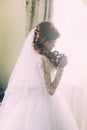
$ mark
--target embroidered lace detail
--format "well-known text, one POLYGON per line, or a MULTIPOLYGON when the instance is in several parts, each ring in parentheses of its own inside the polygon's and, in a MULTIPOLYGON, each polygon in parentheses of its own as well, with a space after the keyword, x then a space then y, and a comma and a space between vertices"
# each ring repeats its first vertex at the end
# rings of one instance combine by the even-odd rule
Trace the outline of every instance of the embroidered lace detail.
POLYGON ((41 55, 39 61, 39 67, 41 75, 43 82, 46 87, 47 91, 50 95, 53 95, 58 85, 61 78, 62 73, 63 69, 59 68, 55 68, 53 64, 48 60, 50 59, 48 59, 44 56, 41 55))

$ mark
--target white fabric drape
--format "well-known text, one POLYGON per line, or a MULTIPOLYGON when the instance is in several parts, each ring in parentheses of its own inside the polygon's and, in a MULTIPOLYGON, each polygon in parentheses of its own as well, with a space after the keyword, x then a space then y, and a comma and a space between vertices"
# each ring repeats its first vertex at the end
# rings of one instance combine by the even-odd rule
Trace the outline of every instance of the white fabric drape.
POLYGON ((87 105, 86 101, 87 97, 87 58, 86 60, 87 52, 87 6, 81 2, 83 1, 81 0, 65 0, 67 1, 61 0, 54 0, 54 14, 53 21, 56 25, 61 34, 61 36, 59 40, 58 41, 58 45, 56 45, 56 47, 61 53, 65 53, 67 55, 68 59, 68 64, 66 68, 62 79, 59 87, 65 96, 65 97, 68 101, 73 112, 75 116, 80 129, 81 130, 87 130, 87 122, 86 124, 87 118, 87 114, 86 109, 87 111, 87 105))

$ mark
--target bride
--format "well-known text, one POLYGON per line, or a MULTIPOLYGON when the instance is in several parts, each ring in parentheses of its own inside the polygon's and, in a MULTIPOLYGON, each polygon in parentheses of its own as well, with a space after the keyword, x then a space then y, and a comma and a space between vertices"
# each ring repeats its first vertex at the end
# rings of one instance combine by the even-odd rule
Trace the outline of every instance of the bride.
POLYGON ((13 71, 9 81, 8 85, 2 104, 0 108, 0 129, 3 130, 78 130, 78 129, 77 125, 68 105, 59 90, 56 91, 62 75, 64 67, 67 65, 67 58, 64 54, 60 54, 56 51, 51 51, 55 45, 57 38, 59 38, 60 34, 52 23, 47 21, 44 21, 37 25, 36 28, 31 31, 28 36, 26 40, 20 55, 13 71))

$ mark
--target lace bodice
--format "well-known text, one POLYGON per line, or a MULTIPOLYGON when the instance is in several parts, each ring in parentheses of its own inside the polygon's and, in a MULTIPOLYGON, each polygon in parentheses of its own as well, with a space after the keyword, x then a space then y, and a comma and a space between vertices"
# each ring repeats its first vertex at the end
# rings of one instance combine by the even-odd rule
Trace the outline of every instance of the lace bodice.
POLYGON ((55 68, 53 64, 53 63, 50 62, 49 59, 44 56, 40 55, 39 62, 39 67, 42 79, 43 79, 43 82, 46 87, 47 91, 50 95, 53 95, 58 85, 62 75, 63 69, 61 68, 55 68))

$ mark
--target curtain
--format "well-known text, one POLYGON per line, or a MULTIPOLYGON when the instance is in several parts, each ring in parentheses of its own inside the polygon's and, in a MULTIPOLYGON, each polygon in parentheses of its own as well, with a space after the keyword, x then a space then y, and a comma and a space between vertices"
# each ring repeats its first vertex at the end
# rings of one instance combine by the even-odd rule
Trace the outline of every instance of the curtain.
POLYGON ((53 9, 52 11, 53 7, 52 9, 53 5, 53 0, 27 0, 26 3, 26 33, 27 33, 33 28, 40 22, 44 20, 51 20, 52 16, 52 13, 53 9))
POLYGON ((68 102, 73 113, 75 117, 80 130, 87 130, 87 100, 87 60, 86 56, 87 58, 87 6, 84 4, 83 4, 82 0, 54 0, 54 7, 53 20, 61 34, 61 36, 59 40, 58 39, 58 44, 56 45, 56 49, 58 49, 60 53, 65 53, 67 56, 68 60, 68 64, 65 68, 63 77, 62 78, 60 83, 59 88, 65 97, 68 102))

